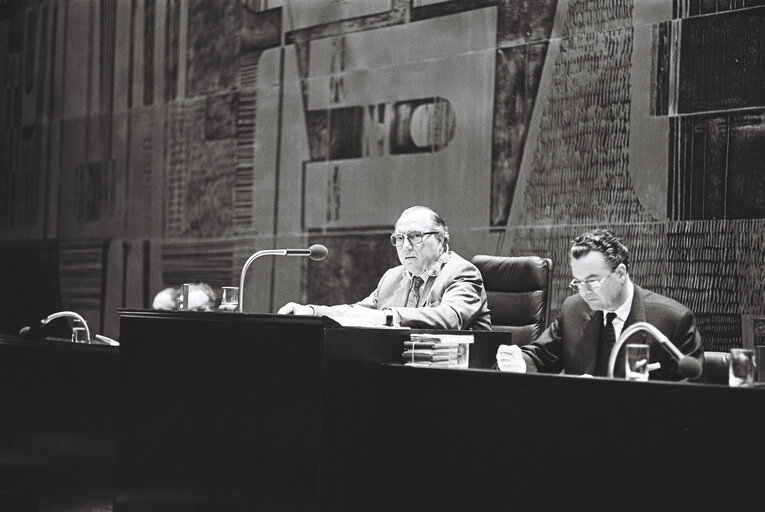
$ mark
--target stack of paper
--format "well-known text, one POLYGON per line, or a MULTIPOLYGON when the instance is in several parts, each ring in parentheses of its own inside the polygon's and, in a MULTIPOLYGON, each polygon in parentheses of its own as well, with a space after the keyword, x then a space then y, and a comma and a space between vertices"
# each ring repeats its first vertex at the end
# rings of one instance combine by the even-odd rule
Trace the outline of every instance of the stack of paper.
POLYGON ((472 334, 422 334, 412 333, 409 341, 404 342, 404 351, 402 355, 403 362, 409 366, 432 367, 447 367, 466 368, 468 364, 468 346, 475 340, 472 334))

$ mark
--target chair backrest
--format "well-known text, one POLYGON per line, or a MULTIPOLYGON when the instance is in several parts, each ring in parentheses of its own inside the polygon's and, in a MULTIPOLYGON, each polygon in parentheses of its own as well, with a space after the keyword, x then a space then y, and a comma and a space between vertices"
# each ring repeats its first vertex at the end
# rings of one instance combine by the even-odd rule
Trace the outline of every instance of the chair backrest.
POLYGON ((493 330, 512 332, 512 344, 521 345, 531 342, 539 336, 547 325, 550 307, 550 290, 552 263, 551 259, 534 256, 512 257, 477 255, 471 259, 481 273, 486 291, 490 310, 493 330))

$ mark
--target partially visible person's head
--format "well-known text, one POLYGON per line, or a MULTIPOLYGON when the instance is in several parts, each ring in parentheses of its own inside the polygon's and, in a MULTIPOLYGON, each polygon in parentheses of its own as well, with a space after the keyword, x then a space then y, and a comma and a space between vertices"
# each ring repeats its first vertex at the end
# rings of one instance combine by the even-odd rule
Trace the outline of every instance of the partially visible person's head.
POLYGON ((199 283, 191 283, 189 289, 189 306, 187 309, 191 311, 210 311, 214 309, 217 298, 216 292, 207 284, 201 282, 199 283))
MULTIPOLYGON (((189 304, 187 310, 194 311, 210 311, 214 309, 217 300, 217 296, 213 289, 206 283, 198 282, 200 283, 190 283, 189 290, 189 304)), ((177 310, 179 305, 179 298, 181 294, 181 286, 175 286, 166 288, 157 293, 153 301, 152 308, 158 310, 177 310)))
POLYGON ((394 232, 391 238, 394 244, 399 243, 396 247, 399 259, 404 267, 414 275, 419 275, 439 259, 441 255, 448 251, 449 234, 447 225, 439 215, 429 208, 422 206, 413 206, 403 212, 396 223, 394 232))
POLYGON ((629 280, 629 253, 621 239, 608 230, 596 229, 587 232, 575 238, 570 249, 570 265, 574 279, 571 285, 589 305, 593 310, 614 310, 622 304, 626 298, 626 284, 629 280))
POLYGON ((180 294, 180 287, 176 286, 177 287, 169 287, 162 290, 155 295, 152 305, 152 309, 159 310, 173 310, 178 309, 178 298, 180 294))

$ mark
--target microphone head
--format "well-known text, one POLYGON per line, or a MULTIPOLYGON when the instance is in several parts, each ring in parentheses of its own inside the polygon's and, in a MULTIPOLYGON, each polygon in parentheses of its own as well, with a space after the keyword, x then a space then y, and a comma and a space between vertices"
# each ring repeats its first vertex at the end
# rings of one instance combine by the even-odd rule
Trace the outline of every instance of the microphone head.
POLYGON ((23 337, 29 337, 31 333, 32 329, 30 326, 25 326, 20 329, 18 336, 23 337))
POLYGON ((309 247, 310 252, 309 257, 312 260, 316 261, 320 261, 326 258, 328 254, 328 249, 323 245, 319 244, 315 244, 309 247))
POLYGON ((690 379, 694 379, 699 377, 702 372, 702 366, 700 362, 695 358, 690 356, 685 356, 679 360, 678 365, 680 373, 684 377, 690 379))

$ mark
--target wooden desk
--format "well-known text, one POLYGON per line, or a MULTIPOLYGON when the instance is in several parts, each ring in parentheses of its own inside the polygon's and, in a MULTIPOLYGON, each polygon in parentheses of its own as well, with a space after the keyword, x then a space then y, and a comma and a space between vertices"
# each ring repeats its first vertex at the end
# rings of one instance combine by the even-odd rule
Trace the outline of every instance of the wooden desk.
MULTIPOLYGON (((244 314, 122 311, 121 348, 0 339, 0 481, 5 489, 33 500, 39 511, 92 507, 117 511, 230 510, 368 511, 409 510, 653 510, 764 509, 760 492, 765 441, 765 390, 717 386, 508 374, 490 371, 421 369, 398 364, 408 329, 341 328, 325 319, 244 314)), ((480 334, 480 342, 506 342, 496 336, 480 334)))
POLYGON ((694 384, 639 382, 551 375, 530 375, 468 370, 422 369, 388 365, 381 370, 388 422, 383 426, 388 444, 381 449, 381 482, 396 492, 387 494, 381 510, 414 511, 469 510, 764 510, 765 390, 694 384))
POLYGON ((367 490, 376 480, 381 417, 378 382, 380 362, 399 362, 407 329, 342 328, 324 318, 224 313, 121 311, 121 401, 115 505, 117 511, 260 510, 366 510, 369 497, 367 490))
POLYGON ((0 510, 34 510, 38 512, 69 510, 110 510, 113 498, 114 438, 117 408, 118 347, 76 344, 66 341, 33 341, 4 335, 0 339, 0 510))

